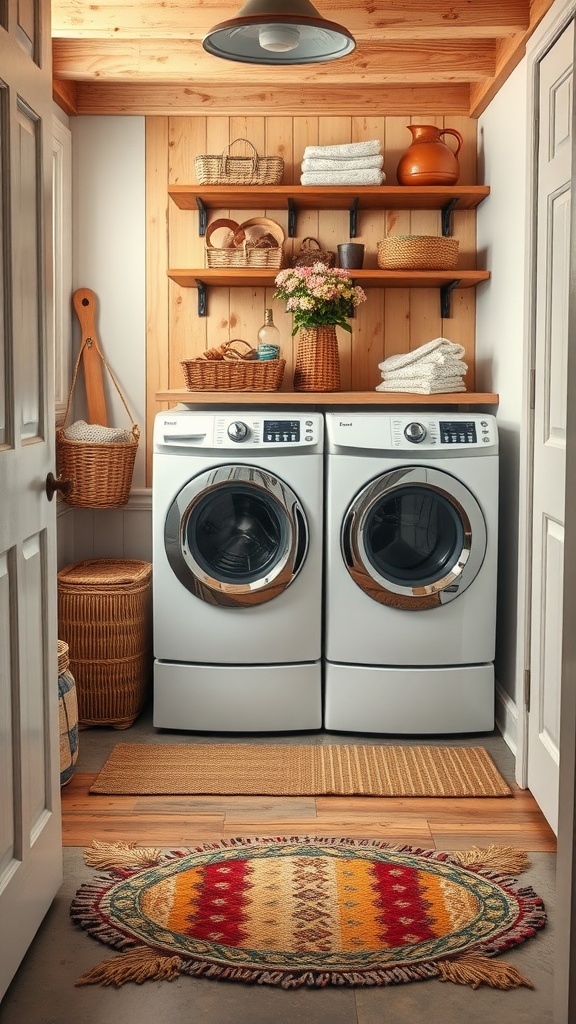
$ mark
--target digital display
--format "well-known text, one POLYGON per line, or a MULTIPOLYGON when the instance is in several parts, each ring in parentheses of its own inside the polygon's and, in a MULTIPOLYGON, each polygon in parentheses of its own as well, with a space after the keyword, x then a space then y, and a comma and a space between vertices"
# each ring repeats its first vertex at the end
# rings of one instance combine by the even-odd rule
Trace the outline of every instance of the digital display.
POLYGON ((300 441, 300 421, 288 420, 279 420, 275 421, 269 420, 265 420, 263 426, 263 438, 264 442, 273 443, 288 443, 300 441))
POLYGON ((440 429, 440 444, 477 443, 476 424, 474 421, 440 421, 439 425, 440 429))

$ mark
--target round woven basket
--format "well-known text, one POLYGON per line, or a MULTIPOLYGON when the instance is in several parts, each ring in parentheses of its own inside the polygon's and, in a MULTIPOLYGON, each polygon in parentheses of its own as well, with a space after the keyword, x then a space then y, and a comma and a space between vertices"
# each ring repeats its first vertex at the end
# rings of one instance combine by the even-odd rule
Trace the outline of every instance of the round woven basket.
POLYGON ((409 235, 405 236, 390 236, 377 243, 377 256, 378 268, 392 270, 411 269, 409 270, 430 270, 453 269, 457 266, 459 249, 459 241, 453 238, 438 236, 424 236, 409 235))

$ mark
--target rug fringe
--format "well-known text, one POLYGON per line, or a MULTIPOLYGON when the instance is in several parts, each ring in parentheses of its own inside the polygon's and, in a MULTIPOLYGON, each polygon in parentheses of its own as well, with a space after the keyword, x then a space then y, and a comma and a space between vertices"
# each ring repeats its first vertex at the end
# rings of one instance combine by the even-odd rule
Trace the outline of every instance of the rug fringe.
POLYGON ((184 965, 184 961, 178 956, 164 956, 145 946, 139 946, 134 949, 108 960, 102 962, 87 972, 76 982, 77 986, 93 984, 121 986, 127 982, 133 982, 140 984, 150 979, 171 981, 179 976, 184 965))
POLYGON ((485 849, 474 845, 469 850, 453 852, 449 858, 463 868, 493 868, 516 876, 529 869, 530 863, 526 852, 512 847, 491 845, 485 849))
POLYGON ((110 870, 134 867, 143 867, 157 865, 164 859, 160 849, 138 847, 136 843, 128 843, 124 842, 110 843, 94 841, 84 854, 85 865, 101 870, 110 870))
POLYGON ((437 961, 436 965, 441 981, 449 981, 457 984, 468 985, 475 990, 483 984, 503 990, 508 990, 522 986, 533 989, 533 984, 520 973, 514 966, 509 963, 491 959, 478 953, 471 953, 454 960, 437 961))

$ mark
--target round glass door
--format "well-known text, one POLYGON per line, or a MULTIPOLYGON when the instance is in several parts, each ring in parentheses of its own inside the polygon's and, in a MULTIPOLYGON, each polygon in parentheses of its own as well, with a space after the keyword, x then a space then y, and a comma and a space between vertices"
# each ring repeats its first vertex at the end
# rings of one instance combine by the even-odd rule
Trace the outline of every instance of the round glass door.
POLYGON ((470 584, 481 567, 486 547, 486 529, 482 512, 471 492, 456 479, 445 472, 424 467, 412 467, 389 472, 366 486, 356 497, 348 509, 342 528, 342 551, 347 568, 354 580, 372 598, 382 603, 418 610, 431 607, 455 598, 470 584))
POLYGON ((203 600, 229 606, 249 606, 270 600, 288 587, 302 567, 307 550, 308 534, 304 512, 295 494, 284 482, 260 469, 246 466, 222 466, 204 473, 190 481, 176 497, 168 512, 165 528, 165 550, 172 569, 185 586, 203 600))

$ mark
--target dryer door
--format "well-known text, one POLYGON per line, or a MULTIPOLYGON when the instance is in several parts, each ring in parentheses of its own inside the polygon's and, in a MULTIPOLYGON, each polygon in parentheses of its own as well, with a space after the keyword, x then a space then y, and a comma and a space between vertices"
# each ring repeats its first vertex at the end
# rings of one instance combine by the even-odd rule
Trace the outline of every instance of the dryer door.
POLYGON ((341 535, 342 554, 350 575, 366 594, 380 603, 409 610, 429 609, 454 599, 471 584, 481 567, 486 551, 486 526, 480 506, 470 491, 457 479, 444 471, 422 466, 412 466, 390 471, 370 482, 354 499, 345 514, 341 535))
POLYGON ((230 607, 252 606, 269 601, 285 590, 294 580, 304 562, 308 547, 308 528, 304 511, 296 495, 286 483, 261 468, 243 465, 225 465, 208 470, 189 481, 176 496, 167 513, 164 538, 167 558, 175 574, 185 587, 205 602, 230 607))

